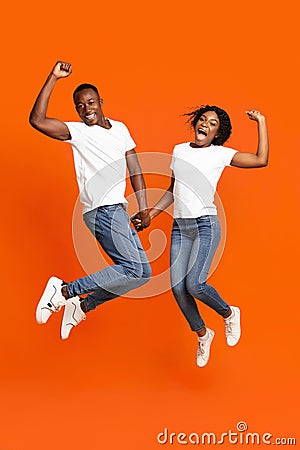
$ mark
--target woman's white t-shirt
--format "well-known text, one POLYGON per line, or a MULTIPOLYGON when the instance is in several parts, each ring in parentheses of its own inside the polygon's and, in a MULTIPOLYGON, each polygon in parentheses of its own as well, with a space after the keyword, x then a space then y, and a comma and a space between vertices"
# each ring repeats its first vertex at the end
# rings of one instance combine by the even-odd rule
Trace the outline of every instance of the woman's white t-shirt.
POLYGON ((217 210, 214 204, 214 198, 218 182, 225 167, 230 165, 232 159, 237 150, 226 147, 212 145, 208 147, 193 148, 188 141, 187 143, 175 145, 173 152, 171 166, 175 179, 173 194, 174 196, 174 218, 194 218, 206 215, 217 215, 217 210))

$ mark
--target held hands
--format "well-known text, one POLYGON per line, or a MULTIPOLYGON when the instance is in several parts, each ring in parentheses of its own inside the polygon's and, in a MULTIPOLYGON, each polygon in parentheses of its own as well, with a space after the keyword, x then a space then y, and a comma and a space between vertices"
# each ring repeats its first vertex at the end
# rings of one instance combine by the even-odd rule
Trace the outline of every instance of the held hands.
POLYGON ((264 121, 265 119, 265 117, 257 110, 247 110, 246 113, 250 119, 255 121, 257 122, 264 121))
POLYGON ((66 62, 60 61, 58 61, 55 65, 52 70, 52 73, 57 79, 62 78, 68 77, 72 72, 72 68, 71 64, 66 62))
POLYGON ((151 220, 148 210, 144 210, 136 213, 130 218, 137 232, 141 231, 146 228, 149 227, 151 220))

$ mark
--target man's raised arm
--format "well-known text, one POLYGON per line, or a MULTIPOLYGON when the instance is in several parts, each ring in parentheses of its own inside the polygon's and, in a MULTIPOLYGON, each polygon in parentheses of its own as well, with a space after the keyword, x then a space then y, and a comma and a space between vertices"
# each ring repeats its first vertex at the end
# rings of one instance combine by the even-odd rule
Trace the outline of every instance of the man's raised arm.
POLYGON ((71 64, 60 61, 56 63, 48 77, 37 98, 30 114, 29 123, 36 129, 42 133, 52 138, 64 141, 71 138, 69 130, 65 123, 57 119, 47 117, 48 103, 54 87, 58 79, 68 77, 72 71, 71 64))

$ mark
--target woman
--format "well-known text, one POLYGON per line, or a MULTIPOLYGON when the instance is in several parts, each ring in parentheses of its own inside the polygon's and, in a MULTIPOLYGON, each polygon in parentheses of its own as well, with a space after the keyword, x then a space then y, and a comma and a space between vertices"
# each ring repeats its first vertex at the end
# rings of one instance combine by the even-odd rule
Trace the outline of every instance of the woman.
MULTIPOLYGON (((225 167, 229 165, 244 168, 255 168, 267 166, 268 160, 268 136, 265 118, 259 111, 251 110, 246 112, 249 118, 257 122, 258 128, 258 146, 256 154, 240 152, 223 146, 231 134, 231 123, 228 114, 219 107, 206 105, 186 115, 190 116, 190 121, 194 131, 194 141, 176 145, 173 151, 171 167, 172 175, 170 186, 158 202, 150 211, 151 219, 156 217, 174 201, 174 219, 171 242, 171 284, 173 293, 178 304, 192 330, 198 334, 197 365, 203 368, 209 360, 210 346, 214 337, 214 331, 206 327, 194 299, 198 299, 216 311, 224 319, 227 344, 232 347, 238 343, 240 336, 240 311, 238 307, 228 305, 213 287, 206 283, 210 266, 220 239, 220 228, 216 207, 213 202, 217 184, 225 167)), ((140 219, 137 214, 132 220, 137 231, 142 229, 140 219)))

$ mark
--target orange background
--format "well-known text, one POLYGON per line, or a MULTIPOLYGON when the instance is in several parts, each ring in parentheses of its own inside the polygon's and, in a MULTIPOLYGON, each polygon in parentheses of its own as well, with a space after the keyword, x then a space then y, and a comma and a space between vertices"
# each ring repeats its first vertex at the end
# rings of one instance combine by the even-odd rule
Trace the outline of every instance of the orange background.
MULTIPOLYGON (((238 421, 245 420, 251 432, 270 432, 276 437, 296 437, 299 399, 298 275, 299 197, 298 54, 299 50, 297 1, 288 1, 278 8, 271 0, 244 2, 232 0, 226 2, 176 1, 82 3, 69 1, 45 3, 31 1, 5 3, 2 19, 1 121, 2 127, 2 256, 1 359, 0 450, 80 449, 135 450, 160 448, 155 436, 166 427, 172 432, 214 432, 218 434, 235 429, 238 421), (227 110, 232 118, 233 134, 227 145, 246 151, 256 151, 256 125, 243 114, 247 108, 258 108, 267 116, 271 148, 270 165, 262 170, 226 169, 218 189, 225 210, 228 228, 225 251, 221 263, 210 281, 227 301, 242 307, 243 335, 237 348, 226 348, 222 322, 213 312, 201 305, 205 322, 217 332, 207 368, 198 369, 195 364, 196 341, 169 292, 149 299, 120 299, 99 308, 63 343, 59 338, 60 316, 53 317, 47 326, 37 326, 34 318, 36 303, 51 273, 70 281, 84 274, 74 251, 71 228, 77 192, 71 152, 67 145, 46 138, 28 126, 28 116, 37 93, 57 59, 69 61, 73 64, 73 76, 58 83, 51 101, 50 114, 65 120, 77 120, 70 94, 80 82, 91 82, 98 86, 103 97, 105 115, 126 122, 138 146, 138 152, 156 151, 170 153, 174 144, 189 139, 191 135, 182 114, 198 104, 216 104, 227 110)), ((167 188, 169 179, 147 176, 147 186, 167 188)), ((153 225, 170 233, 171 221, 166 215, 153 225)), ((153 266, 154 272, 167 265, 168 249, 153 266)), ((146 248, 148 244, 147 230, 141 237, 146 248)))

